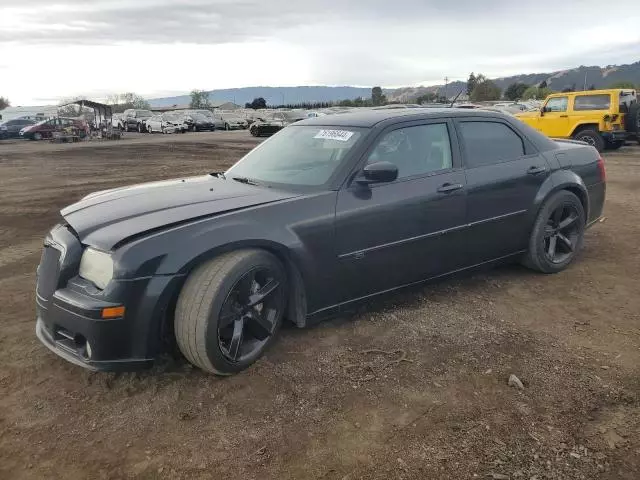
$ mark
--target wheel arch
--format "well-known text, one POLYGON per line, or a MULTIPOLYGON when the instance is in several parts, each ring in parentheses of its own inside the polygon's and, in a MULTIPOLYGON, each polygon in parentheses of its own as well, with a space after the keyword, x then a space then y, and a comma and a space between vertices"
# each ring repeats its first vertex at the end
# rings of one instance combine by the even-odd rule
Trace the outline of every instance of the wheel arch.
POLYGON ((596 132, 600 132, 599 125, 596 123, 590 123, 584 122, 586 123, 578 123, 573 129, 570 134, 571 138, 572 137, 577 133, 580 131, 593 128, 596 132))
MULTIPOLYGON (((288 247, 272 240, 254 239, 232 242, 219 245, 198 254, 190 259, 180 268, 181 282, 173 293, 171 303, 175 304, 187 278, 192 271, 199 266, 219 256, 233 251, 249 249, 259 249, 267 251, 276 257, 282 264, 286 270, 289 289, 285 314, 285 318, 300 328, 306 326, 307 307, 306 296, 306 289, 301 267, 297 263, 288 247)), ((164 320, 169 323, 173 321, 173 312, 170 312, 169 318, 164 320)))
POLYGON ((547 178, 538 191, 534 201, 534 206, 531 217, 533 223, 545 201, 553 194, 561 190, 566 190, 575 194, 579 199, 584 209, 585 214, 585 218, 589 218, 589 199, 587 189, 581 177, 571 170, 557 170, 547 178))

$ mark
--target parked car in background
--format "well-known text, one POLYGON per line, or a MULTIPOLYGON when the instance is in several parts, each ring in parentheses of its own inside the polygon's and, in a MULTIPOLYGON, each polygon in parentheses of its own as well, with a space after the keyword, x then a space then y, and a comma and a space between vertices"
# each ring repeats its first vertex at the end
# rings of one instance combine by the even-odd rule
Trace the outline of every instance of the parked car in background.
POLYGON ((122 113, 113 113, 111 119, 111 123, 113 128, 116 128, 122 130, 124 129, 124 125, 123 120, 124 114, 122 113))
POLYGON ((69 361, 92 370, 133 369, 149 365, 176 344, 189 362, 205 371, 225 375, 242 371, 255 362, 273 343, 285 318, 301 328, 378 295, 452 274, 502 263, 517 262, 549 275, 566 269, 579 255, 587 228, 601 219, 606 190, 604 161, 593 147, 575 142, 553 141, 509 115, 489 111, 446 108, 367 111, 304 120, 288 127, 247 154, 226 172, 117 188, 91 194, 60 211, 63 218, 47 235, 36 276, 36 335, 51 351, 69 361))
POLYGON ((614 89, 598 90, 558 93, 549 95, 539 111, 521 113, 516 115, 519 119, 550 137, 557 138, 573 139, 585 142, 599 150, 620 148, 624 143, 627 136, 625 129, 625 115, 629 114, 630 107, 637 103, 636 92, 632 90, 614 89))
POLYGON ((13 138, 18 138, 20 135, 20 131, 24 128, 31 125, 35 125, 37 123, 35 120, 27 119, 13 119, 0 124, 0 139, 13 138))
POLYGON ((54 132, 59 132, 66 128, 74 127, 78 130, 81 137, 85 135, 86 122, 83 120, 71 118, 59 117, 54 117, 25 127, 20 130, 19 134, 21 138, 33 140, 38 140, 50 138, 53 138, 54 132))
POLYGON ((144 121, 154 115, 151 111, 143 109, 128 109, 123 112, 122 120, 123 126, 123 131, 137 131, 141 133, 145 131, 144 121))
POLYGON ((185 115, 180 113, 172 112, 167 112, 162 115, 162 133, 168 134, 169 133, 184 133, 190 128, 185 121, 185 115))
POLYGON ((145 120, 145 128, 147 132, 151 134, 156 133, 163 133, 163 114, 155 114, 145 120))
POLYGON ((245 119, 238 115, 230 113, 214 112, 214 116, 217 120, 216 125, 216 129, 221 123, 223 130, 244 129, 248 128, 248 123, 245 119))
POLYGON ((213 118, 205 115, 194 110, 185 110, 187 111, 174 112, 179 115, 183 115, 183 120, 187 127, 187 131, 197 132, 198 131, 211 131, 215 130, 215 122, 213 118))
POLYGON ((306 113, 302 111, 293 110, 291 111, 275 112, 266 118, 257 120, 250 127, 250 134, 257 137, 262 136, 270 136, 282 129, 291 124, 307 118, 306 113))

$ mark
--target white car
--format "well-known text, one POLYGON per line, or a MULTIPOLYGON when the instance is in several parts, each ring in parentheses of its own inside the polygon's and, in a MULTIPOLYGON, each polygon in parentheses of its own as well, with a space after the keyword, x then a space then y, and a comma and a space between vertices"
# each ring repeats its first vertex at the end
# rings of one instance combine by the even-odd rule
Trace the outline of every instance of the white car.
POLYGON ((163 122, 163 115, 153 115, 153 116, 145 120, 145 124, 147 132, 151 134, 154 133, 164 133, 163 128, 164 127, 163 122))

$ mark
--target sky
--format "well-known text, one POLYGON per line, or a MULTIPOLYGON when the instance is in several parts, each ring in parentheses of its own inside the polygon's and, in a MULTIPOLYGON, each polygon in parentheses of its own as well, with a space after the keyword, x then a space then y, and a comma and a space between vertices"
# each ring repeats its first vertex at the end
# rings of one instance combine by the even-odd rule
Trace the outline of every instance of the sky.
POLYGON ((149 98, 186 93, 193 89, 207 90, 248 86, 345 85, 391 87, 442 84, 445 76, 452 80, 465 80, 471 70, 494 78, 521 73, 549 72, 582 65, 602 65, 630 63, 640 60, 640 11, 636 0, 617 0, 610 10, 602 0, 539 0, 526 2, 510 0, 296 0, 27 0, 0 0, 0 96, 8 97, 13 105, 54 104, 65 98, 80 96, 99 100, 111 93, 132 91, 149 98))

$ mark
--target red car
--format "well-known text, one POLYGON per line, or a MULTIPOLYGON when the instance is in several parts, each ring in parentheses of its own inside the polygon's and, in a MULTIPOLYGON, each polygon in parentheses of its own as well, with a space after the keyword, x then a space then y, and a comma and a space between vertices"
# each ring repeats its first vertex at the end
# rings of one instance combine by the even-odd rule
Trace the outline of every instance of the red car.
POLYGON ((19 134, 21 138, 36 140, 40 140, 46 138, 52 138, 54 132, 70 127, 74 127, 78 128, 80 132, 80 136, 84 136, 85 132, 85 121, 71 118, 54 117, 26 127, 21 130, 19 134))

